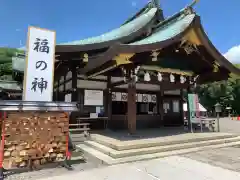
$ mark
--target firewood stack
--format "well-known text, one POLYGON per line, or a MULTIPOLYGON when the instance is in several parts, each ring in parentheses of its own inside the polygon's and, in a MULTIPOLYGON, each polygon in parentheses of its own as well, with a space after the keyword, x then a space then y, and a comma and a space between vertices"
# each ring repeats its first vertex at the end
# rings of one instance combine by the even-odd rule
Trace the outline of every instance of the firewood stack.
POLYGON ((36 167, 49 162, 60 161, 64 159, 67 147, 66 142, 67 137, 68 133, 69 122, 68 115, 64 113, 60 112, 40 112, 36 113, 32 112, 14 112, 10 113, 5 121, 5 137, 4 160, 4 168, 9 169, 19 167, 23 167, 32 166, 36 167))

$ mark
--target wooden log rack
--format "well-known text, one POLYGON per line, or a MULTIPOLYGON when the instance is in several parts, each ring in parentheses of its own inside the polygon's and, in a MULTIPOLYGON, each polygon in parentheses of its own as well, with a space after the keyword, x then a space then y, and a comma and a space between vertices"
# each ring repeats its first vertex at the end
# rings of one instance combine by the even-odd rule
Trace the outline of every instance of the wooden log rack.
POLYGON ((3 155, 3 166, 5 169, 28 168, 31 170, 36 169, 41 165, 54 162, 59 162, 64 160, 68 152, 68 144, 69 122, 69 117, 68 112, 77 111, 76 103, 58 103, 40 102, 4 101, 0 101, 0 111, 8 114, 1 122, 1 126, 4 127, 4 135, 5 141, 3 155))

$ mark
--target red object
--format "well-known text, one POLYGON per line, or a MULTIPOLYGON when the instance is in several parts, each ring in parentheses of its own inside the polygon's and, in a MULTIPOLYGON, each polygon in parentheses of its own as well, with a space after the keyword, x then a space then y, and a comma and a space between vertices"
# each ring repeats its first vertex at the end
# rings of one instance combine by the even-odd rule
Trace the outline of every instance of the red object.
POLYGON ((66 157, 68 160, 71 159, 71 153, 68 151, 67 150, 66 157))
POLYGON ((239 117, 238 115, 237 120, 240 120, 240 116, 239 117))
MULTIPOLYGON (((6 117, 6 113, 4 112, 2 117, 1 115, 2 125, 2 130, 1 137, 0 152, 0 168, 3 168, 3 164, 4 154, 4 148, 5 134, 5 126, 4 121, 6 117)), ((2 116, 2 111, 1 114, 2 116)))
POLYGON ((69 154, 68 147, 68 135, 66 135, 66 156, 67 158, 69 154))

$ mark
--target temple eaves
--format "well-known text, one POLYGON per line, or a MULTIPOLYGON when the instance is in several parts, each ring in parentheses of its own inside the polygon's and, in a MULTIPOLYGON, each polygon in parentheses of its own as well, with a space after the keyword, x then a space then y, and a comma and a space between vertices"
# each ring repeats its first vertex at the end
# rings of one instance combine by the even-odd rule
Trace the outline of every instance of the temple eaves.
MULTIPOLYGON (((90 75, 93 69, 100 67, 107 63, 106 56, 110 61, 114 58, 115 54, 137 53, 150 52, 159 49, 163 49, 172 44, 184 41, 189 42, 198 47, 204 48, 207 53, 215 60, 215 64, 213 66, 217 63, 219 67, 235 74, 240 75, 240 69, 237 68, 224 57, 222 55, 214 46, 210 41, 204 31, 200 21, 200 17, 192 10, 192 6, 194 5, 196 1, 178 13, 167 19, 159 24, 152 34, 138 41, 128 44, 120 44, 116 46, 108 51, 102 54, 100 58, 93 60, 98 63, 98 67, 94 65, 94 63, 90 61, 91 63, 87 64, 82 72, 90 75)), ((102 70, 98 72, 105 72, 102 70)), ((110 68, 109 66, 105 68, 110 68)))
POLYGON ((58 45, 60 46, 69 45, 86 45, 91 44, 102 43, 110 41, 117 40, 123 43, 121 40, 123 38, 127 38, 125 37, 131 36, 131 38, 134 38, 134 34, 136 34, 135 37, 141 29, 144 28, 151 22, 155 15, 157 11, 157 8, 150 8, 152 9, 147 9, 146 12, 135 19, 126 24, 107 33, 103 34, 99 36, 94 37, 82 40, 75 41, 66 43, 62 43, 58 45))
MULTIPOLYGON (((174 43, 182 41, 184 38, 188 41, 194 41, 195 44, 203 46, 213 58, 217 61, 219 65, 224 67, 229 71, 234 73, 240 75, 240 70, 232 65, 229 61, 222 56, 211 43, 208 38, 203 29, 200 22, 200 17, 193 11, 192 6, 196 4, 196 0, 195 1, 179 12, 167 19, 159 23, 155 28, 150 35, 142 38, 141 39, 131 43, 124 43, 114 46, 111 39, 112 35, 105 39, 104 40, 100 38, 95 41, 85 40, 71 44, 57 46, 57 53, 60 49, 67 53, 71 53, 71 47, 74 47, 74 52, 80 52, 84 50, 84 54, 90 49, 94 47, 99 44, 103 43, 104 46, 99 47, 103 47, 107 45, 111 47, 110 50, 101 54, 101 57, 92 59, 90 56, 88 64, 84 68, 84 72, 89 72, 93 69, 104 64, 112 59, 116 54, 125 53, 139 53, 163 48, 168 46, 174 43), (90 41, 87 44, 86 41, 90 41), (108 42, 108 44, 104 43, 108 42)), ((142 22, 139 18, 146 17, 144 25, 140 23, 142 28, 146 27, 146 24, 152 20, 155 16, 158 8, 147 9, 145 13, 121 27, 120 28, 128 26, 132 23, 137 21, 142 22)), ((131 31, 127 31, 132 28, 126 28, 125 35, 129 36, 133 35, 131 31)), ((119 31, 119 27, 116 31, 121 34, 118 38, 123 35, 119 31)))

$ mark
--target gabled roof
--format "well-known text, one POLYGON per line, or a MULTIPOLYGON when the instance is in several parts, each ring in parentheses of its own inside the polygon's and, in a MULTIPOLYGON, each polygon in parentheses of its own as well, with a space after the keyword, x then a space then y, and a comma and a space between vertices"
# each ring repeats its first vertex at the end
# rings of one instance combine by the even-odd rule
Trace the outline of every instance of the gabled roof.
POLYGON ((16 81, 12 81, 0 80, 0 90, 14 90, 21 91, 22 89, 21 85, 16 81))
POLYGON ((185 14, 185 9, 178 13, 158 24, 157 28, 155 29, 151 35, 141 40, 128 44, 119 44, 111 47, 111 48, 96 59, 89 59, 88 63, 81 72, 82 73, 86 73, 93 70, 95 68, 103 65, 112 60, 116 54, 125 53, 137 53, 155 50, 163 48, 174 43, 174 41, 176 42, 180 40, 183 36, 185 31, 190 27, 191 27, 196 16, 195 14, 185 14))
MULTIPOLYGON (((87 65, 80 72, 87 75, 92 75, 96 73, 96 71, 100 74, 112 69, 122 64, 131 63, 131 61, 121 62, 117 62, 116 55, 121 54, 130 54, 132 58, 137 53, 149 52, 165 48, 175 43, 181 42, 184 40, 190 41, 200 48, 204 48, 215 62, 219 65, 225 74, 229 72, 240 75, 240 70, 232 64, 220 53, 217 50, 210 41, 204 31, 200 21, 200 17, 193 11, 192 7, 196 2, 196 0, 189 6, 188 6, 179 12, 168 18, 163 21, 161 21, 157 15, 160 9, 154 0, 153 0, 148 4, 133 17, 131 18, 119 28, 99 36, 83 40, 66 43, 56 46, 56 52, 70 53, 74 52, 81 53, 79 52, 87 53, 91 50, 97 49, 108 48, 107 50, 93 57, 89 57, 87 65), (188 39, 189 34, 195 37, 192 39, 188 39)), ((14 68, 18 69, 17 64, 14 68)))
MULTIPOLYGON (((128 44, 119 44, 114 46, 97 58, 90 60, 81 72, 92 76, 91 72, 92 73, 96 74, 96 71, 94 69, 101 67, 105 67, 108 71, 111 65, 114 69, 118 63, 115 59, 116 54, 133 54, 145 52, 149 52, 162 49, 168 47, 168 46, 178 42, 182 42, 183 40, 192 41, 196 41, 192 43, 200 48, 203 47, 208 53, 222 69, 227 69, 223 73, 229 72, 240 75, 240 69, 237 68, 224 57, 213 45, 208 38, 204 31, 200 21, 200 17, 193 11, 192 7, 187 7, 178 13, 160 23, 150 36, 135 42, 128 44), (193 39, 189 39, 187 35, 192 33, 194 37, 193 39)), ((104 68, 98 71, 100 72, 104 72, 104 68)), ((214 66, 214 64, 211 65, 214 66)))
POLYGON ((184 15, 186 14, 179 14, 179 17, 176 18, 165 22, 165 21, 160 24, 159 23, 159 28, 156 29, 155 32, 153 32, 151 36, 147 37, 144 39, 128 44, 125 45, 129 47, 130 47, 147 45, 149 48, 149 45, 157 43, 166 41, 167 40, 172 39, 186 30, 192 24, 194 19, 196 15, 194 14, 184 15))
POLYGON ((158 14, 159 21, 165 20, 164 19, 164 15, 163 17, 162 8, 161 10, 159 0, 151 0, 133 16, 126 21, 125 22, 123 25, 127 24, 128 23, 141 15, 145 13, 146 13, 147 9, 152 8, 157 8, 158 10, 157 14, 158 14))
MULTIPOLYGON (((115 43, 127 43, 133 40, 137 37, 141 35, 146 31, 147 31, 149 26, 156 20, 158 15, 159 15, 159 11, 162 12, 158 5, 158 0, 151 0, 147 5, 142 8, 132 17, 119 27, 111 31, 98 36, 87 38, 88 39, 76 40, 71 42, 61 43, 56 45, 56 52, 66 52, 75 51, 75 49, 77 49, 76 51, 85 51, 89 50, 105 48, 110 46, 115 43)), ((25 50, 25 47, 21 47, 21 50, 25 50)))
POLYGON ((148 27, 154 20, 156 13, 158 9, 156 8, 147 8, 144 12, 143 14, 127 23, 107 33, 94 37, 82 40, 81 40, 65 43, 60 44, 56 46, 56 52, 64 52, 75 51, 72 49, 77 49, 77 51, 85 51, 95 49, 99 49, 104 48, 110 46, 115 43, 126 43, 131 41, 135 38, 140 35, 144 32, 144 29, 146 31, 148 27))

